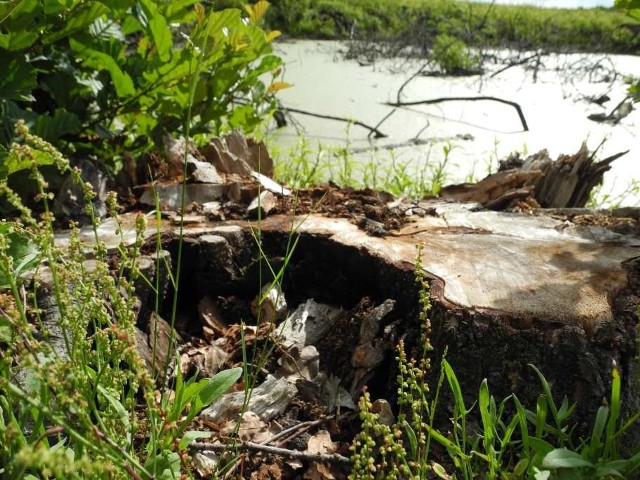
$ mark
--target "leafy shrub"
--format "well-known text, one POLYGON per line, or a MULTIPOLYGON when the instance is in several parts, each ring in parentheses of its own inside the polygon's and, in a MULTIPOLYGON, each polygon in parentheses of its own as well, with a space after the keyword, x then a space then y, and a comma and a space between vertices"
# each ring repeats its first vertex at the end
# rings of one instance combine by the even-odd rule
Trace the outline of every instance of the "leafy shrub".
POLYGON ((119 159, 125 152, 139 152, 161 142, 164 134, 210 134, 240 127, 247 131, 254 130, 271 110, 270 94, 275 90, 266 86, 260 76, 278 68, 282 61, 272 54, 271 42, 279 32, 266 32, 258 25, 269 3, 262 1, 248 8, 249 20, 243 18, 240 10, 228 9, 207 14, 196 0, 109 0, 85 2, 81 0, 23 1, 0 2, 0 64, 4 66, 4 74, 0 78, 0 144, 8 146, 13 138, 13 126, 18 119, 24 119, 33 133, 69 153, 83 151, 101 158, 119 159))
POLYGON ((477 58, 470 52, 468 47, 463 41, 445 34, 439 34, 436 39, 432 51, 433 58, 445 74, 452 75, 464 74, 474 70, 478 69, 479 65, 477 58))

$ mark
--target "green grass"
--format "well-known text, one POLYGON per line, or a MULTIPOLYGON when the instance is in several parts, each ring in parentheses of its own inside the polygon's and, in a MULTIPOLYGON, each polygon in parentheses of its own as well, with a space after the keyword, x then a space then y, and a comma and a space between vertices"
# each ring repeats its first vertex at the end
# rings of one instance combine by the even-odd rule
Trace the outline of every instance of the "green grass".
POLYGON ((434 162, 419 160, 406 160, 398 156, 393 150, 371 151, 369 158, 356 157, 350 149, 349 143, 340 147, 325 145, 321 143, 313 145, 304 137, 300 137, 295 146, 288 148, 270 144, 269 149, 274 159, 276 180, 294 189, 311 187, 332 182, 342 187, 359 188, 372 188, 390 193, 397 197, 407 197, 415 199, 438 194, 441 189, 451 178, 451 159, 456 147, 449 144, 442 146, 443 155, 441 160, 434 162))

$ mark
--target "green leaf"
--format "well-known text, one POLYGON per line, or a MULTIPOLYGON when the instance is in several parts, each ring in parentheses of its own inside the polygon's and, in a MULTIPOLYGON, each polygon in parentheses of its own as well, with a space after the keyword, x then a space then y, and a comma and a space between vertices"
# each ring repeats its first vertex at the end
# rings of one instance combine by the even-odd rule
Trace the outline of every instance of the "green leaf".
POLYGON ((604 431, 609 412, 609 408, 606 406, 600 406, 597 412, 592 431, 587 452, 587 457, 592 461, 596 461, 600 455, 600 451, 602 446, 602 434, 604 431))
POLYGON ((16 51, 25 49, 31 46, 38 38, 38 33, 33 31, 17 31, 7 34, 0 33, 0 48, 2 48, 11 51, 16 51))
POLYGON ((541 438, 535 437, 529 437, 529 442, 528 446, 533 450, 544 455, 548 454, 550 452, 554 449, 553 445, 547 441, 541 438))
POLYGON ((56 141, 62 136, 69 133, 74 133, 78 131, 81 125, 78 116, 63 109, 56 109, 53 117, 46 115, 38 115, 34 125, 31 128, 31 133, 40 137, 45 140, 52 142, 56 141))
POLYGON ((222 371, 212 377, 200 391, 198 396, 200 401, 202 402, 203 408, 208 406, 217 400, 233 386, 242 374, 243 369, 239 367, 238 367, 222 371))
POLYGON ((483 429, 482 429, 484 440, 484 445, 487 452, 492 451, 494 443, 494 436, 495 426, 494 419, 489 410, 490 397, 489 392, 487 379, 485 377, 481 384, 479 394, 479 407, 483 429))
POLYGON ((605 456, 609 458, 615 455, 616 443, 616 431, 618 420, 620 415, 621 395, 621 374, 615 362, 612 367, 612 387, 611 385, 610 415, 606 426, 605 447, 605 456))
POLYGON ((180 458, 178 453, 169 451, 168 450, 156 455, 150 456, 144 465, 146 470, 157 480, 175 480, 180 477, 180 458))
POLYGON ((136 91, 132 79, 127 73, 122 71, 113 57, 107 54, 87 47, 83 44, 70 37, 70 47, 74 50, 83 58, 83 65, 92 68, 99 70, 105 70, 109 72, 117 94, 119 98, 135 95, 136 91))
POLYGON ((5 223, 0 224, 0 235, 3 235, 8 241, 9 245, 7 253, 12 259, 13 263, 13 272, 6 272, 4 266, 0 271, 0 288, 8 288, 10 285, 10 278, 6 275, 10 275, 15 279, 19 279, 30 270, 34 268, 39 264, 41 252, 36 245, 25 235, 15 231, 11 224, 5 223))
POLYGON ((403 427, 405 430, 409 443, 411 450, 411 458, 417 459, 418 455, 418 446, 417 437, 415 432, 409 423, 405 420, 403 423, 403 427))
POLYGON ((12 330, 11 326, 3 324, 3 320, 4 319, 0 318, 0 342, 8 343, 11 341, 12 337, 12 330))
POLYGON ((49 165, 54 164, 54 159, 50 154, 36 150, 31 151, 33 158, 29 158, 22 155, 18 155, 16 151, 12 149, 7 152, 0 155, 0 180, 6 179, 10 175, 19 171, 31 169, 34 163, 38 166, 49 165))
POLYGON ((433 462, 431 466, 432 468, 433 473, 439 478, 443 479, 448 480, 453 477, 448 474, 447 473, 445 469, 441 464, 433 462))
POLYGON ((572 469, 578 468, 593 467, 592 463, 586 460, 579 454, 565 448, 556 448, 547 454, 544 458, 541 466, 546 469, 563 469, 567 468, 572 469))
POLYGON ((0 2, 0 20, 2 20, 3 28, 2 30, 9 33, 0 34, 0 48, 15 51, 28 48, 38 39, 40 34, 39 29, 42 26, 37 21, 34 25, 34 19, 42 18, 42 4, 37 0, 16 0, 14 1, 0 2))
POLYGON ((623 9, 628 9, 626 10, 640 8, 640 0, 615 0, 614 5, 616 8, 623 9))
POLYGON ((27 60, 25 55, 21 54, 16 55, 0 50, 0 64, 3 65, 2 75, 0 75, 0 98, 11 100, 31 101, 33 97, 30 92, 37 86, 36 77, 37 71, 27 60))
POLYGON ((44 10, 45 14, 49 15, 59 13, 57 12, 62 12, 71 8, 75 2, 72 0, 44 0, 43 4, 44 6, 44 10))
POLYGON ((73 14, 68 15, 65 21, 62 29, 54 31, 49 34, 44 36, 42 40, 44 44, 51 44, 65 37, 71 37, 71 34, 77 32, 86 28, 94 22, 98 18, 109 13, 109 9, 102 3, 96 1, 92 1, 81 4, 78 8, 73 10, 73 14))
POLYGON ((195 440, 201 438, 209 438, 213 436, 215 432, 205 431, 187 431, 180 440, 178 447, 179 450, 182 451, 187 448, 188 445, 195 440))
POLYGON ((535 480, 547 480, 550 478, 551 472, 547 470, 540 471, 540 470, 534 468, 534 472, 535 472, 534 476, 535 480))
POLYGON ((604 468, 614 470, 626 474, 635 471, 640 465, 640 452, 634 455, 628 459, 615 460, 599 465, 598 468, 604 468))
POLYGON ((126 439, 128 444, 130 445, 131 439, 131 434, 129 413, 119 400, 112 396, 105 388, 98 384, 97 388, 99 393, 105 398, 115 411, 117 415, 117 417, 120 421, 126 432, 126 439))
POLYGON ((148 34, 153 40, 159 56, 162 61, 168 61, 171 55, 172 39, 171 31, 164 16, 160 12, 157 7, 155 2, 148 0, 139 0, 139 14, 138 18, 144 28, 147 30, 148 34))
POLYGON ((452 392, 454 396, 455 405, 458 410, 463 417, 468 413, 468 411, 465 406, 463 397, 460 385, 454 371, 448 361, 443 360, 443 366, 446 378, 450 386, 452 392))

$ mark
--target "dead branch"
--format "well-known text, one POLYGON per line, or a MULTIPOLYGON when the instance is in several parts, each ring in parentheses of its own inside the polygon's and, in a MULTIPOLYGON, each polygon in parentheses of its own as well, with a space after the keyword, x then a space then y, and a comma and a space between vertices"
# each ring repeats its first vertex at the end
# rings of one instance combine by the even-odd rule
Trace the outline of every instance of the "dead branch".
POLYGON ((538 58, 542 55, 540 52, 534 54, 518 60, 509 62, 507 65, 494 72, 489 76, 492 78, 496 76, 513 67, 522 65, 527 63, 531 60, 538 58))
POLYGON ((516 109, 524 131, 528 131, 529 129, 520 105, 515 102, 490 96, 479 96, 469 97, 463 96, 465 97, 443 97, 427 100, 408 102, 385 102, 385 105, 393 107, 406 107, 410 106, 434 104, 452 101, 493 101, 509 105, 516 109))
POLYGON ((276 447, 249 442, 243 442, 232 445, 223 445, 195 442, 188 445, 192 450, 203 451, 222 452, 229 451, 234 449, 247 451, 262 452, 283 457, 315 462, 346 465, 351 465, 351 460, 339 454, 315 454, 297 450, 293 450, 276 447))
POLYGON ((298 109, 281 106, 279 110, 285 113, 295 113, 303 115, 312 116, 312 117, 330 120, 339 121, 356 125, 366 129, 371 133, 374 134, 374 138, 385 138, 388 136, 377 129, 357 120, 352 119, 344 117, 335 116, 331 115, 320 114, 298 109))

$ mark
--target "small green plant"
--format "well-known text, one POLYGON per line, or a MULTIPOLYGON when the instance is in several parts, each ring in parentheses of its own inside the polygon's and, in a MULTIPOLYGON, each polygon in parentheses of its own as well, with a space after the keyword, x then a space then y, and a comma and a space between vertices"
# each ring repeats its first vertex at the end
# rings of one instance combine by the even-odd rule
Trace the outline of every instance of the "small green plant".
POLYGON ((421 360, 407 359, 402 341, 398 347, 398 418, 393 424, 381 424, 380 415, 374 412, 369 394, 365 391, 359 402, 362 430, 355 438, 351 448, 353 465, 349 479, 432 478, 495 479, 526 478, 539 480, 631 478, 640 471, 640 453, 634 453, 626 459, 621 452, 625 434, 640 418, 640 411, 621 423, 621 376, 615 362, 612 367, 612 381, 610 399, 597 410, 590 435, 586 438, 576 438, 570 419, 575 407, 565 398, 557 405, 547 379, 535 366, 530 365, 540 381, 541 389, 534 410, 526 410, 514 394, 499 402, 492 396, 486 378, 481 382, 476 402, 470 407, 466 404, 461 386, 451 364, 443 357, 437 387, 432 397, 425 377, 431 368, 428 358, 431 347, 429 340, 430 327, 428 286, 422 271, 420 249, 416 265, 416 278, 420 286, 421 319, 423 327, 421 360), (433 425, 442 383, 445 378, 452 394, 453 406, 450 431, 445 432, 433 425), (432 442, 440 444, 448 454, 454 470, 447 472, 441 465, 430 460, 432 442))
MULTIPOLYGON (((188 432, 193 417, 228 389, 241 376, 241 368, 225 371, 210 379, 184 381, 179 373, 173 395, 166 393, 156 398, 155 385, 136 349, 134 280, 139 276, 138 263, 146 217, 139 215, 136 219, 137 238, 131 245, 121 244, 118 250, 118 267, 113 270, 106 248, 99 238, 91 201, 86 202, 87 215, 93 220, 94 243, 81 241, 77 227, 73 226, 67 247, 57 245, 48 206, 50 197, 39 169, 40 164, 53 164, 80 183, 80 175, 51 144, 30 134, 25 125, 18 123, 17 131, 25 143, 13 145, 7 157, 30 170, 40 189, 39 198, 45 214, 36 220, 7 185, 6 178, 0 181, 0 191, 23 216, 17 221, 1 223, 0 228, 8 234, 0 236, 0 270, 3 286, 0 292, 0 475, 6 478, 104 478, 124 478, 161 479, 176 478, 189 470, 185 449, 190 440, 204 434, 188 432), (46 266, 27 273, 36 263, 46 266), (145 416, 138 416, 141 398, 145 416), (27 290, 29 277, 33 279, 33 289, 27 290)), ((114 196, 109 198, 112 214, 116 211, 114 196)), ((91 198, 91 186, 84 184, 85 195, 91 198)))
POLYGON ((436 37, 431 54, 433 59, 443 72, 448 75, 455 75, 466 74, 479 68, 479 60, 470 52, 469 48, 462 40, 453 37, 447 34, 441 33, 436 37))
POLYGON ((430 339, 431 326, 428 313, 431 308, 427 281, 422 267, 421 256, 422 250, 419 246, 417 252, 415 273, 419 289, 421 332, 421 352, 419 360, 407 358, 403 341, 397 346, 398 376, 398 405, 400 412, 397 419, 392 425, 382 424, 378 414, 373 412, 369 394, 365 391, 359 402, 360 413, 363 429, 355 438, 351 448, 352 452, 353 468, 349 477, 351 480, 362 479, 410 478, 425 479, 433 473, 442 478, 448 478, 443 466, 429 460, 435 410, 440 388, 440 381, 434 396, 430 398, 426 376, 430 370, 429 354, 432 350, 430 339))

